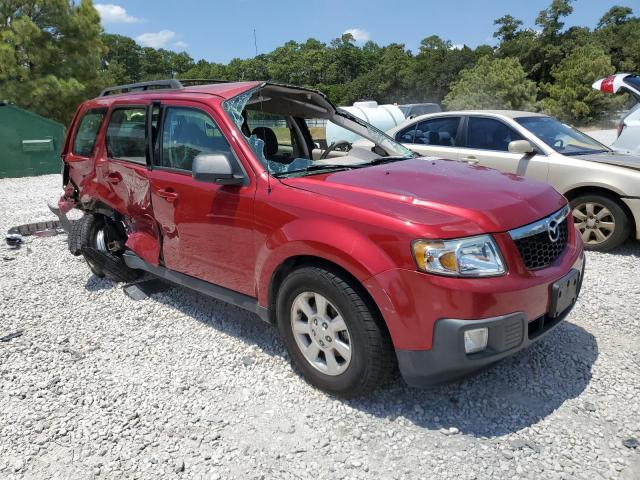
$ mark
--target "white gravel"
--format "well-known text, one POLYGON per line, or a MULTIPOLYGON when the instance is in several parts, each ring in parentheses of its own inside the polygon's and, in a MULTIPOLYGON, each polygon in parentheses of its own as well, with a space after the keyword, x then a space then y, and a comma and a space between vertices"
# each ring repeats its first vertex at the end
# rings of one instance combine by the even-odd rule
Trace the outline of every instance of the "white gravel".
MULTIPOLYGON (((137 302, 128 298, 118 285, 92 276, 82 260, 67 253, 65 236, 31 239, 17 252, 0 247, 0 336, 22 329, 23 335, 0 345, 0 478, 268 478, 589 479, 640 479, 640 450, 624 447, 623 440, 640 437, 640 243, 631 242, 614 254, 589 254, 582 297, 567 321, 541 343, 462 383, 425 390, 407 388, 400 380, 363 399, 347 402, 334 399, 305 384, 292 370, 276 331, 247 312, 182 289, 174 289, 137 302)), ((60 193, 60 176, 50 175, 34 179, 0 179, 0 231, 5 232, 12 225, 51 218, 43 200, 55 201, 60 193)))

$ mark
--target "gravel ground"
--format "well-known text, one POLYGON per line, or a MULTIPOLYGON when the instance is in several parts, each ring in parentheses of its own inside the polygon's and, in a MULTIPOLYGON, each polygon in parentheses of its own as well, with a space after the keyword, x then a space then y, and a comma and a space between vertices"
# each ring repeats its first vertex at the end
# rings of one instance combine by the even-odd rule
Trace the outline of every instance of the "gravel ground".
MULTIPOLYGON (((567 321, 543 341, 473 378, 451 385, 425 390, 408 388, 399 380, 362 399, 345 402, 330 397, 310 387, 295 374, 275 330, 247 312, 178 288, 136 302, 125 296, 121 286, 92 276, 82 260, 67 253, 65 235, 31 239, 18 251, 3 249, 0 264, 0 336, 21 329, 24 335, 0 344, 0 478, 314 478, 561 479, 640 478, 640 448, 626 448, 623 441, 640 437, 640 319, 640 244, 631 242, 614 254, 588 253, 588 268, 581 298, 567 321)), ((59 197, 60 176, 52 175, 29 179, 0 179, 0 231, 21 223, 51 218, 43 201, 59 197)))

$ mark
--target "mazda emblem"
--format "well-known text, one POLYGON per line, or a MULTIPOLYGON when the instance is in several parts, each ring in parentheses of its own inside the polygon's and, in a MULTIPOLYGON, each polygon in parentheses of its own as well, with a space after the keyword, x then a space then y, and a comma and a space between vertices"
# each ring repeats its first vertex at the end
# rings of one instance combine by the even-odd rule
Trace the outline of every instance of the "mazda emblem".
POLYGON ((557 242, 560 236, 559 223, 555 220, 550 220, 549 224, 548 225, 548 235, 551 242, 557 242))

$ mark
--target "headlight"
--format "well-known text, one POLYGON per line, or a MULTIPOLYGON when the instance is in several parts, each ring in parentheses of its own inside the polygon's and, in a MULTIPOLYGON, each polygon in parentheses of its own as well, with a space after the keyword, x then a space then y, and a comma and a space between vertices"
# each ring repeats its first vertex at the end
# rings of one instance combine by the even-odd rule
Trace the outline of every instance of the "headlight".
POLYGON ((414 258, 419 269, 425 272, 451 276, 472 277, 478 277, 495 276, 503 274, 506 270, 498 248, 491 236, 487 235, 452 240, 416 240, 412 242, 412 249, 414 258))

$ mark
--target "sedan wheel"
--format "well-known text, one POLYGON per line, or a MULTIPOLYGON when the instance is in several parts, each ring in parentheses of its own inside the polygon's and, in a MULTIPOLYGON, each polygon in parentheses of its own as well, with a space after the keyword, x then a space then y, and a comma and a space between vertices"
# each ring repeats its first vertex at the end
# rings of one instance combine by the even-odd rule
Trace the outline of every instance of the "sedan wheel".
POLYGON ((595 202, 589 202, 576 205, 573 211, 574 224, 581 234, 583 241, 586 245, 591 245, 595 246, 601 244, 609 239, 614 232, 616 224, 615 219, 611 211, 603 205, 595 202))
POLYGON ((327 375, 334 376, 339 375, 347 369, 351 360, 352 349, 349 331, 342 316, 334 305, 323 296, 318 293, 310 292, 303 292, 298 295, 293 302, 291 312, 291 322, 295 341, 304 357, 314 368, 327 375))
POLYGON ((621 203, 615 199, 605 195, 597 194, 586 194, 575 197, 571 201, 572 214, 577 231, 581 236, 586 250, 607 251, 617 247, 629 238, 631 231, 631 220, 621 203))

